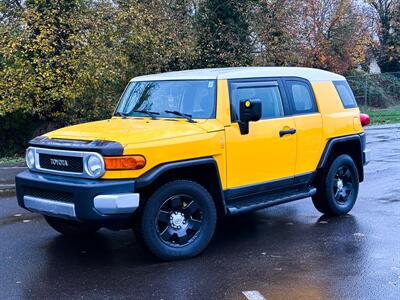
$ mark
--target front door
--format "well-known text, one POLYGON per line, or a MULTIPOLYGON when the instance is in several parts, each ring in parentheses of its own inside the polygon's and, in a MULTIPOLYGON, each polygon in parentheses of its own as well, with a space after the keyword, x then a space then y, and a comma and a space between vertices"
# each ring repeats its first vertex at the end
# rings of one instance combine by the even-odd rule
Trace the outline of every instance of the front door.
POLYGON ((232 119, 231 125, 225 128, 227 159, 227 189, 232 189, 244 187, 258 186, 262 189, 281 187, 281 184, 290 185, 293 181, 296 159, 296 144, 295 123, 293 117, 288 115, 288 105, 280 79, 258 79, 253 81, 243 80, 229 82, 232 119), (262 116, 260 120, 249 124, 249 134, 242 135, 238 126, 239 104, 240 100, 253 100, 261 100, 262 106, 262 116))

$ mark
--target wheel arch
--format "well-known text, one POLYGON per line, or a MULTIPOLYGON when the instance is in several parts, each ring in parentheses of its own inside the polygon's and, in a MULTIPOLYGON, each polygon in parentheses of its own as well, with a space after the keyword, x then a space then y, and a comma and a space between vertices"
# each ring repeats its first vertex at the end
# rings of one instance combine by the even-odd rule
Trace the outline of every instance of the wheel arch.
POLYGON ((315 180, 318 180, 324 174, 325 167, 329 166, 334 159, 340 155, 345 154, 349 155, 355 163, 359 174, 359 182, 362 182, 364 179, 364 173, 362 152, 365 147, 365 134, 359 134, 347 136, 334 138, 328 141, 326 145, 323 153, 318 165, 317 170, 317 175, 315 180))
POLYGON ((215 203, 218 215, 219 218, 226 214, 226 209, 225 200, 217 164, 214 158, 208 157, 195 159, 175 162, 166 163, 156 166, 136 179, 135 185, 135 189, 146 198, 160 186, 171 181, 181 179, 185 179, 194 181, 202 185, 211 195, 215 203))

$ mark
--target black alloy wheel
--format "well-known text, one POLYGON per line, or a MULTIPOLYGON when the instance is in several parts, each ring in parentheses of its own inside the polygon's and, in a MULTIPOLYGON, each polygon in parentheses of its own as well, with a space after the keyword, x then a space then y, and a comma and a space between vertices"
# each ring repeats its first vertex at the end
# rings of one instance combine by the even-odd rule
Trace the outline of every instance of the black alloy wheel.
POLYGON ((356 184, 355 177, 352 172, 349 166, 343 165, 338 168, 336 173, 334 177, 334 182, 332 190, 334 199, 338 202, 339 205, 345 205, 348 199, 354 192, 354 188, 356 184))
POLYGON ((161 206, 156 220, 157 226, 157 230, 161 239, 170 246, 185 246, 198 236, 203 220, 202 216, 203 214, 201 209, 196 200, 192 196, 185 194, 177 194, 179 195, 174 195, 167 199, 161 206))
POLYGON ((174 260, 192 257, 196 256, 204 250, 209 243, 214 233, 217 216, 214 201, 211 195, 203 186, 196 182, 188 180, 174 180, 158 188, 145 202, 138 226, 135 230, 139 240, 142 240, 152 253, 164 260, 174 260))
POLYGON ((358 170, 351 156, 343 153, 334 159, 325 171, 321 181, 317 186, 317 193, 312 198, 315 208, 323 214, 332 215, 343 215, 348 213, 353 207, 357 199, 359 186, 359 179, 358 170))

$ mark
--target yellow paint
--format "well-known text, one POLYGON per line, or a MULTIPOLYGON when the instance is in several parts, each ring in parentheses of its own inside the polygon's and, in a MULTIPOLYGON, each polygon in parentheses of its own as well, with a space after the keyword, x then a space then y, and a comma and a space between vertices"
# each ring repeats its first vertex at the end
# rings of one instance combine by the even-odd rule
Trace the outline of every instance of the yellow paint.
POLYGON ((334 137, 363 132, 359 119, 359 109, 344 109, 332 82, 313 82, 312 87, 316 97, 319 113, 293 116, 250 122, 249 134, 241 136, 238 124, 231 122, 229 95, 227 80, 217 80, 217 95, 216 118, 208 120, 196 120, 198 123, 190 123, 184 119, 159 118, 155 120, 148 118, 124 118, 114 117, 108 120, 76 125, 60 129, 46 134, 51 138, 87 140, 101 139, 115 141, 124 145, 124 155, 143 155, 146 159, 146 166, 141 170, 108 171, 104 174, 103 179, 136 178, 159 164, 204 157, 214 157, 217 163, 223 188, 230 188, 290 177, 315 170, 328 140, 334 137), (280 137, 278 131, 296 128, 296 134, 280 137))
POLYGON ((325 146, 322 145, 322 137, 323 133, 322 124, 322 117, 320 113, 316 113, 314 114, 307 114, 294 116, 294 120, 296 125, 297 148, 296 163, 295 174, 301 174, 314 171, 319 161, 325 146))
POLYGON ((279 135, 279 130, 286 130, 295 127, 293 118, 282 118, 262 120, 255 122, 250 122, 249 134, 241 136, 238 124, 233 124, 225 129, 227 156, 227 187, 230 188, 293 176, 295 170, 296 146, 296 135, 287 135, 281 138, 279 135))
POLYGON ((335 87, 332 82, 328 81, 326 82, 313 82, 312 85, 319 110, 322 116, 323 129, 322 142, 323 140, 322 149, 323 149, 328 141, 333 137, 344 136, 363 132, 364 131, 359 121, 359 116, 360 112, 358 108, 344 109, 341 101, 335 87), (358 118, 358 122, 354 120, 358 118))

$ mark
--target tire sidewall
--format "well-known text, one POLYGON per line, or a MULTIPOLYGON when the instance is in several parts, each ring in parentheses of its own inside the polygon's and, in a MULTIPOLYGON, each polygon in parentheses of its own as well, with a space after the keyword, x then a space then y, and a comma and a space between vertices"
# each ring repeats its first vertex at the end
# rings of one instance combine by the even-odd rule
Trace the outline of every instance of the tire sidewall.
POLYGON ((333 161, 326 176, 325 181, 325 196, 326 200, 331 212, 332 212, 336 215, 340 215, 347 214, 353 207, 356 201, 358 195, 359 185, 359 180, 358 171, 356 166, 352 158, 348 155, 340 155, 333 161), (343 165, 348 166, 352 175, 354 179, 354 188, 352 193, 344 204, 338 203, 334 197, 332 192, 334 183, 334 178, 338 169, 343 165))
POLYGON ((166 184, 162 186, 150 196, 144 207, 141 222, 141 232, 144 242, 153 253, 160 258, 166 260, 172 260, 196 256, 208 245, 213 235, 216 224, 216 211, 213 199, 206 189, 198 183, 186 180, 178 180, 166 184), (183 246, 171 246, 161 239, 157 230, 157 217, 161 206, 168 198, 177 194, 188 194, 194 198, 202 211, 202 225, 196 238, 188 244, 183 246))

